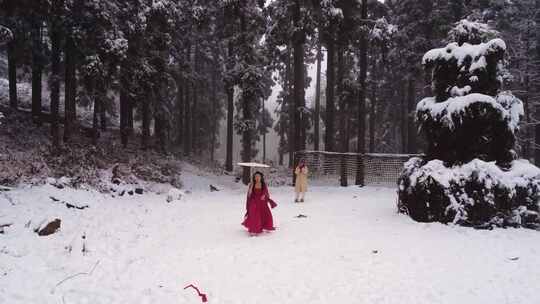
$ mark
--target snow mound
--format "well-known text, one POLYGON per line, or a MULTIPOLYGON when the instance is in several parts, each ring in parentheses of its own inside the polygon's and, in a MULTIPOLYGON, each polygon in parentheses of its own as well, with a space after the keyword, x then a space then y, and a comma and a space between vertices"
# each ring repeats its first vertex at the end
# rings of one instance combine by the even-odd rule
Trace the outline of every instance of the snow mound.
POLYGON ((169 203, 173 201, 180 200, 182 200, 183 197, 185 197, 185 192, 179 189, 175 188, 171 188, 168 192, 167 194, 166 201, 169 203))

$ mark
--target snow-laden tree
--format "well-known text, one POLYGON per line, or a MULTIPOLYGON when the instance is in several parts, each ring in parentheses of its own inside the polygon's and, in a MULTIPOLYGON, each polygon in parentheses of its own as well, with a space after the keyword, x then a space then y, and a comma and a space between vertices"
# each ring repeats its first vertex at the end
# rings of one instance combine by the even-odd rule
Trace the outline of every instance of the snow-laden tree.
MULTIPOLYGON (((128 47, 128 43, 118 26, 119 7, 115 1, 76 1, 68 0, 65 4, 65 13, 61 30, 63 35, 63 41, 66 64, 66 94, 65 103, 67 128, 74 122, 75 118, 77 82, 76 70, 79 71, 84 100, 93 106, 93 141, 96 145, 101 130, 106 131, 108 116, 115 115, 114 100, 110 93, 114 88, 118 70, 118 64, 125 56, 128 47)), ((64 133, 64 139, 69 140, 69 135, 64 133)))
POLYGON ((306 106, 305 95, 305 90, 309 85, 310 80, 307 76, 307 64, 314 61, 313 51, 315 47, 316 41, 314 34, 316 23, 313 13, 313 7, 311 1, 286 1, 279 0, 269 2, 265 10, 267 32, 264 43, 266 52, 270 62, 270 68, 276 72, 276 78, 283 91, 279 100, 280 106, 277 112, 279 118, 277 127, 280 138, 280 146, 282 153, 289 152, 289 166, 293 167, 293 152, 305 149, 307 141, 307 133, 310 126, 311 110, 306 106))
POLYGON ((389 51, 395 47, 395 35, 397 31, 397 27, 389 22, 384 16, 376 19, 374 24, 369 33, 368 37, 370 46, 369 59, 369 68, 366 87, 366 93, 368 97, 369 129, 369 152, 390 152, 399 151, 398 142, 394 128, 399 124, 400 113, 399 108, 395 106, 393 92, 394 74, 390 72, 393 67, 392 62, 388 55, 389 51))
POLYGON ((512 76, 506 79, 505 86, 513 90, 518 97, 523 101, 525 115, 518 137, 519 150, 525 159, 533 159, 536 150, 539 156, 535 161, 536 165, 540 164, 540 147, 538 144, 539 140, 534 140, 535 112, 535 105, 540 104, 540 86, 534 83, 540 83, 540 60, 536 60, 536 35, 538 35, 538 25, 534 18, 538 18, 538 12, 535 6, 539 2, 534 0, 524 0, 520 1, 513 1, 499 8, 498 15, 501 16, 495 19, 494 25, 508 45, 508 69, 512 76))
POLYGON ((483 25, 460 22, 451 33, 459 32, 459 41, 450 43, 445 47, 431 50, 424 55, 422 62, 427 69, 432 70, 432 90, 436 96, 423 98, 417 105, 417 119, 426 137, 428 145, 425 157, 411 159, 406 165, 399 182, 399 211, 409 214, 416 221, 437 221, 484 227, 512 225, 521 225, 529 227, 540 227, 540 169, 523 160, 518 160, 513 149, 519 121, 524 112, 522 102, 508 91, 501 91, 504 55, 507 47, 502 38, 480 42, 478 33, 483 25))
POLYGON ((424 53, 439 44, 448 31, 453 20, 448 6, 450 1, 438 0, 434 1, 428 0, 404 0, 400 1, 388 1, 392 9, 390 22, 398 26, 398 32, 396 33, 397 47, 391 51, 391 55, 397 57, 397 68, 401 77, 400 85, 404 88, 405 97, 405 113, 406 127, 400 131, 406 133, 403 143, 403 153, 414 153, 418 152, 417 127, 414 120, 414 108, 416 97, 421 89, 421 84, 427 82, 428 75, 422 76, 422 68, 418 61, 424 53))
POLYGON ((2 0, 0 3, 0 24, 3 25, 1 35, 3 40, 2 44, 6 44, 6 50, 8 62, 9 96, 9 101, 10 107, 16 109, 19 105, 17 89, 17 69, 22 68, 28 49, 29 51, 29 45, 26 40, 28 32, 28 21, 30 5, 26 2, 22 3, 16 0, 2 0))
MULTIPOLYGON (((258 139, 258 127, 257 120, 261 112, 262 100, 270 97, 272 84, 271 71, 267 68, 269 61, 261 42, 266 30, 263 10, 264 4, 259 1, 251 0, 235 2, 232 10, 235 30, 232 41, 234 51, 233 68, 227 71, 227 75, 234 81, 240 93, 236 105, 236 112, 234 126, 237 133, 242 136, 241 141, 242 145, 241 156, 243 162, 249 162, 258 153, 254 145, 258 139)), ((243 181, 246 185, 249 181, 249 170, 244 170, 243 181)))

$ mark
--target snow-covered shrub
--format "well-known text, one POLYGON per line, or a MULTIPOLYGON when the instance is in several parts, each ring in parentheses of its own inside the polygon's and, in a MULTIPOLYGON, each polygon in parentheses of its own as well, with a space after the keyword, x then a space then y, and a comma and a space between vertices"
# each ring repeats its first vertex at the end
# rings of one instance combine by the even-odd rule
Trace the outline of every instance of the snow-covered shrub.
POLYGON ((500 38, 481 43, 478 33, 486 30, 475 23, 458 23, 459 28, 453 33, 460 40, 443 48, 428 51, 423 58, 423 63, 428 70, 432 70, 432 86, 435 96, 425 98, 417 104, 417 119, 428 143, 425 158, 414 158, 407 162, 398 182, 398 209, 418 221, 427 222, 433 221, 485 227, 498 226, 524 226, 534 228, 540 227, 540 169, 524 160, 516 160, 514 149, 519 120, 523 113, 523 103, 511 93, 500 91, 503 56, 507 46, 500 38))
POLYGON ((480 226, 487 223, 504 226, 509 224, 517 211, 520 216, 520 223, 536 227, 540 222, 537 216, 532 216, 540 211, 540 169, 523 160, 512 161, 508 170, 503 170, 494 163, 475 159, 463 165, 448 167, 440 160, 427 161, 420 158, 412 158, 406 165, 399 182, 399 211, 410 215, 414 220, 425 222, 437 221, 445 223, 451 222, 456 224, 480 226))

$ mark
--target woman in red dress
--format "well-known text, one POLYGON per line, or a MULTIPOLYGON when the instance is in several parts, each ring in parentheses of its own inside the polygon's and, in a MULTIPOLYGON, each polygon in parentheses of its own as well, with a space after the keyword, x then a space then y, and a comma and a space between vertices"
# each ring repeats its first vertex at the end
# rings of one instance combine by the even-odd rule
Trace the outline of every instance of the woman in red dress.
POLYGON ((246 214, 242 224, 247 228, 250 235, 255 235, 261 233, 265 230, 269 231, 274 230, 272 214, 270 209, 269 204, 274 208, 276 204, 269 196, 268 189, 264 181, 264 175, 260 172, 256 172, 253 176, 252 181, 249 186, 246 205, 246 214))

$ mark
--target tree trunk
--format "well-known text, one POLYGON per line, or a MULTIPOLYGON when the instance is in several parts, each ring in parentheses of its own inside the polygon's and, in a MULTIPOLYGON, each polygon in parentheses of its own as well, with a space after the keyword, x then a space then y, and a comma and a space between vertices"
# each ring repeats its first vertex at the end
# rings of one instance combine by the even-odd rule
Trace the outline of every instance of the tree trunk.
POLYGON ((129 95, 130 91, 130 81, 129 70, 128 66, 132 59, 130 51, 128 47, 128 56, 121 65, 120 70, 120 97, 119 95, 120 103, 120 134, 122 146, 126 148, 128 144, 130 131, 129 130, 130 111, 131 107, 130 106, 131 100, 129 95))
POLYGON ((292 159, 291 146, 289 142, 290 135, 291 133, 289 129, 285 127, 285 121, 290 121, 287 117, 288 115, 286 111, 289 110, 288 113, 292 112, 288 109, 290 100, 289 95, 291 90, 289 85, 290 79, 290 61, 289 48, 287 48, 287 57, 284 62, 285 64, 285 71, 282 90, 283 98, 279 115, 279 125, 279 135, 280 139, 278 151, 279 155, 278 164, 283 167, 284 161, 285 151, 289 151, 289 161, 288 165, 291 169, 293 166, 292 159), (288 147, 285 145, 288 144, 288 147))
MULTIPOLYGON (((183 143, 184 133, 184 97, 183 80, 181 76, 177 76, 176 83, 177 88, 176 97, 177 119, 176 118, 177 126, 177 136, 176 141, 179 145, 183 143)), ((179 73, 180 75, 180 70, 179 73)))
POLYGON ((134 134, 134 115, 133 115, 135 104, 135 99, 128 95, 127 102, 127 127, 128 135, 131 136, 134 134))
POLYGON ((104 85, 103 90, 104 88, 105 92, 100 92, 100 109, 99 107, 100 113, 100 125, 101 131, 106 131, 106 104, 107 100, 106 95, 107 97, 107 85, 104 85))
MULTIPOLYGON (((536 18, 535 16, 536 30, 536 62, 540 62, 540 0, 536 0, 535 2, 536 18)), ((537 123, 535 126, 535 140, 536 144, 535 153, 535 164, 540 167, 540 124, 537 123)), ((535 111, 537 121, 540 121, 540 102, 537 102, 535 111)), ((537 79, 537 92, 540 91, 540 80, 537 79)))
MULTIPOLYGON (((191 120, 192 125, 191 129, 192 133, 191 150, 197 153, 200 149, 199 128, 198 124, 200 119, 198 107, 199 87, 198 82, 200 81, 196 78, 192 83, 192 100, 193 102, 191 110, 192 119, 191 120)), ((193 70, 199 72, 198 58, 199 60, 199 48, 197 44, 195 45, 193 70)))
MULTIPOLYGON (((163 76, 160 76, 160 81, 153 89, 153 100, 155 101, 154 116, 154 129, 155 137, 157 140, 158 149, 160 153, 165 154, 167 153, 167 122, 163 108, 165 94, 164 89, 163 76)), ((165 73, 161 69, 158 73, 165 73)), ((163 68, 164 64, 161 64, 159 66, 163 68)))
POLYGON ((531 155, 530 154, 531 140, 530 127, 529 129, 530 119, 529 97, 530 89, 528 84, 529 82, 529 75, 525 76, 525 90, 526 92, 522 99, 524 106, 525 121, 527 125, 524 129, 525 135, 525 141, 523 146, 522 153, 523 158, 529 160, 531 155))
POLYGON ((296 0, 293 15, 293 19, 296 30, 293 36, 294 60, 294 103, 295 113, 294 117, 295 125, 294 129, 295 131, 295 151, 305 150, 306 144, 306 130, 305 115, 304 111, 305 107, 304 68, 304 53, 305 33, 301 24, 301 7, 300 0, 296 0))
POLYGON ((372 96, 370 100, 370 104, 369 125, 369 152, 374 154, 375 150, 375 141, 376 119, 376 106, 377 102, 376 97, 377 92, 376 90, 377 88, 375 83, 374 82, 373 87, 372 96))
POLYGON ((74 53, 75 51, 75 46, 72 37, 68 36, 66 40, 65 51, 65 99, 64 97, 65 110, 64 142, 69 142, 73 128, 73 124, 76 119, 76 73, 74 53))
MULTIPOLYGON (((192 87, 191 83, 192 79, 186 79, 185 83, 185 87, 184 94, 185 92, 184 103, 184 107, 185 111, 184 113, 185 117, 184 124, 185 122, 184 133, 184 155, 190 156, 192 151, 191 146, 192 148, 192 124, 191 120, 193 119, 191 108, 190 92, 190 88, 192 87)), ((188 45, 186 49, 186 58, 187 62, 191 62, 191 45, 188 45)))
MULTIPOLYGON (((357 153, 365 154, 365 128, 366 130, 365 123, 366 118, 365 107, 366 92, 367 88, 366 84, 367 70, 367 47, 368 49, 366 33, 362 32, 360 39, 360 68, 359 83, 360 89, 358 103, 358 112, 357 153)), ((364 175, 363 160, 358 158, 358 168, 356 174, 355 184, 363 186, 364 184, 364 175)), ((362 0, 361 11, 361 18, 366 21, 367 18, 367 0, 362 0)))
POLYGON ((402 114, 400 94, 400 83, 396 82, 395 88, 393 89, 392 98, 392 105, 390 105, 390 110, 392 113, 391 127, 392 131, 392 143, 396 143, 392 147, 391 153, 402 153, 400 142, 401 143, 402 114), (392 106, 396 104, 398 106, 392 106))
POLYGON ((8 71, 9 91, 9 103, 11 107, 16 109, 18 107, 17 92, 17 64, 16 60, 17 58, 16 51, 17 53, 16 46, 16 39, 14 39, 7 44, 8 71))
MULTIPOLYGON (((150 133, 150 121, 151 119, 150 106, 148 98, 145 98, 142 101, 142 149, 146 151, 149 147, 150 133)), ((148 97, 149 94, 146 94, 146 97, 148 97)))
POLYGON ((325 151, 335 151, 334 145, 335 127, 335 102, 334 97, 335 75, 334 59, 335 57, 335 46, 334 41, 330 40, 327 43, 327 62, 326 79, 327 83, 326 92, 326 120, 325 143, 325 151))
POLYGON ((314 122, 314 150, 319 152, 320 146, 319 142, 320 136, 320 108, 321 78, 321 68, 322 54, 320 38, 319 37, 319 42, 317 48, 317 58, 316 71, 315 106, 315 111, 313 120, 314 122))
MULTIPOLYGON (((232 79, 228 78, 224 80, 225 90, 227 97, 227 131, 226 154, 225 167, 226 171, 231 172, 233 171, 233 136, 234 128, 233 124, 234 116, 234 84, 232 79)), ((233 3, 228 3, 231 4, 224 7, 225 25, 224 23, 225 32, 229 40, 227 44, 227 58, 229 61, 226 67, 227 71, 233 70, 232 60, 234 55, 234 51, 232 39, 234 32, 234 17, 233 3)))
POLYGON ((43 68, 42 57, 42 35, 41 24, 37 20, 32 23, 32 29, 31 33, 32 37, 32 114, 33 120, 37 125, 41 125, 42 91, 42 72, 43 68))
MULTIPOLYGON (((57 152, 60 148, 59 125, 58 117, 59 115, 59 104, 60 82, 60 58, 61 54, 60 45, 61 41, 59 20, 54 20, 51 27, 50 39, 51 41, 51 68, 50 91, 51 125, 52 146, 57 152)), ((55 19, 60 18, 55 16, 55 19)))
POLYGON ((125 71, 125 67, 122 67, 120 74, 121 79, 120 81, 124 84, 121 84, 120 91, 120 97, 119 95, 120 103, 120 133, 122 146, 125 148, 127 147, 129 135, 128 137, 128 110, 129 106, 128 105, 129 101, 128 96, 127 87, 125 87, 126 83, 125 78, 126 78, 125 71))
MULTIPOLYGON (((288 141, 289 163, 289 168, 292 169, 295 167, 294 153, 295 149, 295 124, 296 124, 294 119, 295 115, 295 109, 293 97, 294 93, 293 68, 292 69, 293 63, 291 59, 292 55, 292 46, 288 45, 286 64, 286 70, 287 84, 285 89, 286 91, 286 100, 288 111, 288 130, 287 135, 288 141)), ((293 177, 293 184, 294 182, 294 175, 293 177)))
MULTIPOLYGON (((233 84, 227 81, 226 85, 227 103, 227 138, 226 157, 226 161, 225 166, 228 173, 233 171, 233 132, 234 132, 233 128, 234 110, 234 88, 233 84)), ((229 52, 232 52, 232 45, 233 44, 229 43, 229 52)))
POLYGON ((191 155, 192 136, 191 125, 192 116, 191 109, 190 90, 190 86, 189 82, 188 82, 185 87, 184 93, 185 93, 184 101, 185 101, 184 107, 185 111, 185 117, 184 124, 185 122, 184 135, 184 155, 189 156, 191 155))
POLYGON ((156 82, 152 87, 154 105, 153 109, 154 125, 154 133, 157 140, 157 150, 164 155, 167 153, 168 123, 165 111, 166 103, 165 96, 167 95, 166 90, 167 81, 166 70, 166 58, 168 58, 168 53, 161 47, 159 50, 158 56, 154 62, 154 64, 156 71, 156 82))
MULTIPOLYGON (((242 162, 250 162, 252 155, 253 129, 254 126, 250 125, 254 119, 252 110, 250 106, 255 99, 252 93, 248 90, 244 90, 242 93, 242 114, 244 122, 247 124, 242 133, 242 162)), ((241 45, 246 45, 246 39, 247 31, 245 17, 243 10, 240 14, 241 45)), ((250 172, 249 168, 245 167, 243 169, 243 183, 247 185, 250 181, 250 172)), ((251 63, 251 60, 249 57, 246 60, 247 65, 251 63)))
MULTIPOLYGON (((337 53, 337 92, 337 96, 339 107, 339 136, 340 152, 344 153, 348 152, 347 142, 346 127, 346 123, 348 119, 347 108, 343 92, 344 63, 343 56, 344 49, 340 46, 337 53)), ((345 187, 348 186, 348 176, 347 172, 346 159, 342 155, 340 163, 340 184, 345 187)))
POLYGON ((408 117, 406 93, 406 85, 405 81, 401 81, 400 84, 401 108, 401 143, 401 152, 403 153, 407 153, 407 147, 408 129, 407 120, 408 122, 408 117))
POLYGON ((287 95, 288 119, 288 129, 287 136, 288 140, 289 162, 289 168, 293 170, 292 179, 292 184, 295 185, 296 177, 294 173, 294 169, 296 164, 295 154, 296 140, 295 132, 297 123, 295 120, 295 116, 294 85, 293 60, 294 60, 292 44, 289 43, 287 53, 286 69, 287 81, 287 95))
POLYGON ((192 83, 192 97, 193 103, 191 109, 191 125, 192 123, 191 129, 192 133, 191 138, 191 151, 198 153, 200 149, 200 143, 198 125, 200 117, 198 111, 198 89, 197 80, 192 83))
MULTIPOLYGON (((15 30, 16 26, 16 20, 11 22, 13 36, 11 40, 7 43, 7 50, 8 72, 8 79, 9 103, 10 107, 17 109, 18 105, 17 94, 17 58, 16 56, 17 48, 16 44, 19 39, 18 34, 15 30)), ((8 3, 3 4, 5 11, 2 15, 6 14, 5 15, 7 20, 16 18, 14 11, 16 6, 15 1, 4 1, 8 3)))
MULTIPOLYGON (((530 69, 531 59, 529 56, 525 56, 524 87, 525 94, 522 99, 524 107, 524 111, 525 119, 526 126, 524 130, 525 134, 525 142, 523 146, 522 153, 523 158, 530 160, 531 134, 529 124, 531 123, 530 118, 530 107, 529 96, 531 92, 530 81, 530 69)), ((527 29, 524 38, 524 42, 525 44, 524 49, 528 52, 530 49, 530 31, 531 29, 530 22, 527 22, 527 29)))
MULTIPOLYGON (((535 140, 536 144, 535 149, 535 164, 540 167, 540 146, 539 148, 540 142, 540 124, 537 123, 535 127, 535 140)), ((540 104, 536 104, 536 108, 535 112, 537 121, 540 121, 540 104)))
POLYGON ((93 131, 92 142, 95 147, 98 143, 99 133, 100 135, 99 128, 99 119, 100 107, 102 106, 101 99, 101 95, 98 91, 95 80, 91 80, 92 84, 92 87, 91 92, 94 102, 93 120, 92 129, 93 131))
POLYGON ((415 98, 415 79, 411 76, 408 80, 408 92, 407 96, 408 114, 408 147, 407 152, 411 154, 417 153, 417 136, 415 118, 415 111, 416 107, 415 98))
POLYGON ((211 120, 212 128, 210 154, 210 158, 213 165, 214 161, 214 157, 216 146, 216 138, 218 130, 218 120, 217 113, 218 107, 217 92, 216 94, 217 88, 217 83, 216 76, 219 72, 216 70, 214 70, 211 77, 211 88, 212 110, 212 115, 211 120))
MULTIPOLYGON (((166 121, 163 115, 160 111, 156 110, 154 114, 154 130, 157 141, 159 152, 163 154, 166 154, 167 150, 166 139, 166 121)), ((158 98, 161 98, 161 96, 157 95, 158 98)))
MULTIPOLYGON (((242 133, 242 162, 251 162, 252 151, 253 131, 252 126, 247 126, 242 133)), ((242 103, 242 109, 243 119, 248 123, 253 120, 250 104, 252 101, 254 96, 250 93, 246 91, 247 92, 243 92, 242 103)), ((243 176, 243 180, 244 184, 248 184, 250 180, 249 172, 249 168, 244 167, 243 176)))

